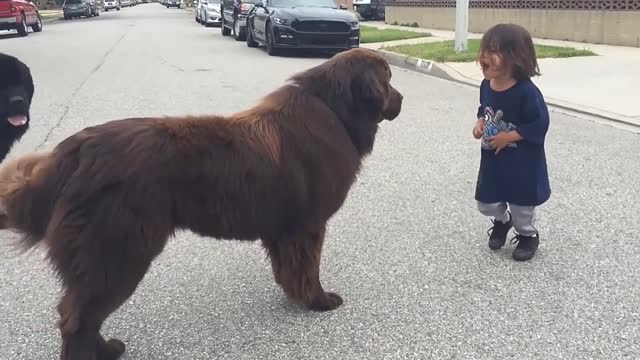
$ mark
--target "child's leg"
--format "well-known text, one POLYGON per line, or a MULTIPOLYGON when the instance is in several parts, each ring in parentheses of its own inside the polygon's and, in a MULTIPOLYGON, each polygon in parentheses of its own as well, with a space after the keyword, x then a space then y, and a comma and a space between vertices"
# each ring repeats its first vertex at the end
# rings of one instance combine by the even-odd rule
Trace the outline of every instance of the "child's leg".
POLYGON ((493 223, 493 227, 488 231, 489 239, 488 246, 489 244, 490 249, 495 250, 499 249, 505 244, 507 235, 512 225, 511 217, 508 211, 506 203, 486 203, 478 202, 478 209, 483 215, 494 218, 493 223))
POLYGON ((537 228, 535 227, 536 215, 536 208, 531 206, 524 206, 510 205, 511 209, 513 225, 517 235, 518 244, 512 255, 515 260, 521 261, 530 260, 535 254, 539 245, 539 237, 537 228))

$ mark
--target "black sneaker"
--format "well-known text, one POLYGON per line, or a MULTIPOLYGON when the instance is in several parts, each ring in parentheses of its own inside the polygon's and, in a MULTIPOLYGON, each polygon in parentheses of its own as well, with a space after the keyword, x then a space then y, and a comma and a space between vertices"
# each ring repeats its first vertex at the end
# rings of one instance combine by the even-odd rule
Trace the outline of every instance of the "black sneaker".
POLYGON ((488 245, 491 250, 497 250, 503 247, 506 241, 507 235, 512 226, 512 222, 511 213, 508 211, 509 219, 507 223, 503 223, 497 220, 492 220, 494 226, 490 228, 487 233, 489 237, 488 245))
POLYGON ((533 258, 538 248, 539 244, 539 235, 537 234, 534 236, 529 236, 517 235, 512 239, 512 244, 517 242, 517 245, 515 249, 512 254, 513 259, 517 261, 525 261, 529 260, 533 258))

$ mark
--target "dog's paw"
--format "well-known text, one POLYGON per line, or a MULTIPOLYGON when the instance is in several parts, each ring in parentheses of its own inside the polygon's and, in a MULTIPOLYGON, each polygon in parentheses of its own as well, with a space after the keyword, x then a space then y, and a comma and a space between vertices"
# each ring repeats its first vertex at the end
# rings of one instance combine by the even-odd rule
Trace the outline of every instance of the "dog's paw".
POLYGON ((330 292, 324 292, 321 296, 317 296, 308 306, 311 310, 320 311, 329 311, 333 310, 337 308, 343 304, 343 300, 338 294, 330 292))
POLYGON ((110 339, 100 347, 98 357, 99 360, 115 360, 119 358, 124 354, 125 350, 125 344, 121 341, 117 339, 110 339))

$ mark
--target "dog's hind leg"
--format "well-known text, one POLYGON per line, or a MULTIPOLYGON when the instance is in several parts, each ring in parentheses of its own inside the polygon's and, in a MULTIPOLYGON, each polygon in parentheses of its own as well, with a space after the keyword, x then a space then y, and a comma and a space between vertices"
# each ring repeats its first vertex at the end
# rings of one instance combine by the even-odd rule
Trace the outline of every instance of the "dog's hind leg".
POLYGON ((263 240, 263 245, 266 249, 272 263, 272 268, 276 282, 281 285, 285 293, 291 301, 301 303, 314 310, 321 311, 329 311, 338 307, 344 302, 338 294, 324 291, 319 278, 319 272, 322 248, 325 235, 325 224, 315 229, 307 229, 277 238, 263 240))
MULTIPOLYGON (((146 273, 154 257, 157 253, 145 247, 137 247, 132 244, 163 244, 162 240, 155 242, 148 242, 138 239, 140 235, 135 233, 123 233, 116 236, 117 231, 110 232, 101 227, 93 228, 81 225, 82 231, 75 230, 73 225, 67 226, 62 225, 50 238, 49 256, 62 279, 64 294, 57 308, 60 315, 59 327, 62 339, 61 360, 115 360, 124 353, 125 346, 122 341, 115 339, 107 341, 100 335, 100 330, 105 320, 131 296, 146 273)), ((69 217, 66 223, 73 224, 75 218, 69 217)))
MULTIPOLYGON (((105 340, 100 333, 100 329, 105 320, 127 300, 133 293, 149 268, 152 259, 136 258, 124 263, 119 263, 120 268, 116 273, 108 271, 90 274, 86 278, 95 280, 95 274, 104 276, 106 286, 98 290, 90 280, 75 283, 66 287, 64 295, 58 306, 58 311, 60 315, 60 328, 63 342, 60 360, 79 360, 83 359, 98 360, 116 360, 125 352, 125 346, 123 342, 117 339, 105 340)), ((111 260, 107 255, 102 259, 91 259, 97 263, 108 264, 111 260)), ((105 266, 107 268, 117 265, 113 263, 105 266)))

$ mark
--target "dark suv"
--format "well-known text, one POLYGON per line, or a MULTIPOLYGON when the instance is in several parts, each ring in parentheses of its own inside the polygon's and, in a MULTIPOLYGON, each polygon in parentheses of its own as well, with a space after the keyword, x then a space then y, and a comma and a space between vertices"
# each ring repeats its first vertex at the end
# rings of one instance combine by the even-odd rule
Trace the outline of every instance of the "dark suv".
POLYGON ((63 4, 63 11, 64 19, 67 20, 72 19, 78 17, 93 17, 95 14, 95 5, 92 4, 90 0, 65 0, 63 4))
POLYGON ((222 0, 220 12, 222 17, 221 26, 222 36, 229 36, 233 31, 233 37, 238 41, 244 41, 246 34, 246 18, 248 13, 253 7, 256 2, 262 0, 222 0))

